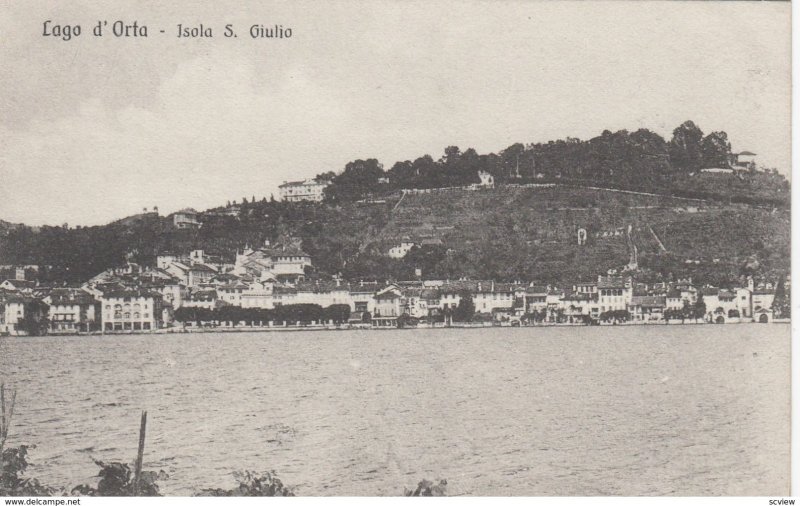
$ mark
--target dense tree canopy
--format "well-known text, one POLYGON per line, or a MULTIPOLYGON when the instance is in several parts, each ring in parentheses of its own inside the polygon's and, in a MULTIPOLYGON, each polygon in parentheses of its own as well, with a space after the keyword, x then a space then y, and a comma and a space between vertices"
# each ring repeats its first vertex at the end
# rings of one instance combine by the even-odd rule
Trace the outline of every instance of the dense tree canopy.
POLYGON ((703 166, 703 133, 701 129, 691 121, 686 121, 674 130, 672 139, 669 146, 669 153, 671 164, 675 169, 683 171, 690 171, 697 170, 703 166))
POLYGON ((731 150, 731 146, 729 141, 725 132, 712 132, 703 139, 702 148, 702 154, 704 167, 726 167, 730 164, 731 150))
MULTIPOLYGON (((386 172, 376 160, 357 160, 348 164, 342 173, 334 178, 325 196, 332 202, 354 201, 372 195, 403 189, 463 186, 479 182, 478 173, 484 171, 492 174, 498 183, 520 183, 540 181, 575 181, 636 190, 676 192, 676 180, 709 167, 728 167, 731 160, 731 145, 725 132, 713 132, 707 135, 692 121, 687 121, 675 128, 669 141, 648 129, 612 131, 606 130, 598 136, 586 141, 570 137, 545 143, 528 144, 514 143, 498 153, 478 154, 472 147, 462 151, 458 146, 447 146, 438 160, 427 154, 412 160, 398 161, 386 172)), ((682 189, 686 196, 703 197, 707 195, 693 194, 682 189)))
POLYGON ((326 198, 334 202, 359 200, 364 198, 378 190, 380 182, 380 178, 384 177, 383 166, 375 159, 369 159, 367 160, 356 160, 348 163, 343 172, 332 179, 332 184, 326 188, 326 198))

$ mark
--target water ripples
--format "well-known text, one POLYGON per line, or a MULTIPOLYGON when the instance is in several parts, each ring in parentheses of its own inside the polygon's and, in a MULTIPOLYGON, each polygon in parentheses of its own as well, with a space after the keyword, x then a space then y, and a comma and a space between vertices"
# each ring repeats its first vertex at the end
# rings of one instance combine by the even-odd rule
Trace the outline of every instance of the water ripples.
POLYGON ((789 491, 790 342, 788 325, 688 326, 659 327, 498 329, 471 331, 316 332, 18 338, 0 339, 0 377, 20 392, 9 444, 35 444, 28 474, 48 484, 69 485, 97 481, 92 458, 130 462, 137 452, 139 411, 149 410, 145 468, 166 471, 171 477, 159 485, 167 495, 188 495, 202 488, 234 486, 234 470, 274 470, 301 495, 396 495, 423 478, 447 478, 450 494, 498 495, 786 495, 789 491))

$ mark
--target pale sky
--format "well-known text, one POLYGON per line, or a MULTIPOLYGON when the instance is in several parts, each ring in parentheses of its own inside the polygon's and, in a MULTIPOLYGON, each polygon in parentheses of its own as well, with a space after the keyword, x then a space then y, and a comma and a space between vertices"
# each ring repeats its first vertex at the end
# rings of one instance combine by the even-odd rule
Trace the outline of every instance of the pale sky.
POLYGON ((790 3, 765 2, 513 2, 509 1, 273 2, 244 7, 226 1, 199 8, 195 2, 96 2, 9 1, 0 7, 0 220, 33 224, 98 225, 158 205, 162 215, 187 206, 203 209, 250 196, 270 196, 282 181, 307 178, 328 170, 341 171, 349 160, 378 157, 387 170, 397 161, 429 154, 438 160, 445 146, 473 147, 480 153, 498 151, 515 142, 543 142, 569 136, 588 139, 608 130, 650 128, 669 140, 673 128, 691 118, 706 132, 726 130, 734 151, 753 150, 761 163, 790 174, 790 3), (99 19, 148 25, 148 38, 93 37, 90 32, 99 19), (81 24, 82 34, 68 41, 42 36, 44 20, 58 24, 81 24), (251 39, 247 31, 252 24, 291 27, 291 39, 251 39), (212 26, 214 39, 177 39, 177 24, 212 26), (223 38, 224 24, 233 23, 238 39, 223 38))

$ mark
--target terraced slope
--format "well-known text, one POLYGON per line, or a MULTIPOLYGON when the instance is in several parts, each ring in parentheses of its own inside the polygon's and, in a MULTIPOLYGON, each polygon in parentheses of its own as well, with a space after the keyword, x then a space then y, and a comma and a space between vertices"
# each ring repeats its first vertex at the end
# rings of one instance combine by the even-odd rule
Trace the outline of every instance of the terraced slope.
POLYGON ((731 205, 657 196, 580 188, 554 187, 500 187, 473 191, 451 190, 407 195, 391 213, 388 223, 372 241, 371 246, 382 252, 405 238, 421 243, 433 244, 439 242, 463 263, 465 276, 474 271, 492 271, 500 277, 515 275, 544 280, 560 279, 567 273, 587 278, 612 268, 621 268, 630 261, 632 244, 636 246, 640 266, 664 270, 666 265, 685 264, 680 270, 696 270, 698 264, 713 264, 714 269, 736 270, 756 256, 772 269, 788 268, 788 258, 781 261, 781 254, 789 255, 789 214, 740 205, 731 205), (578 245, 578 231, 581 227, 587 231, 587 239, 584 245, 578 245))

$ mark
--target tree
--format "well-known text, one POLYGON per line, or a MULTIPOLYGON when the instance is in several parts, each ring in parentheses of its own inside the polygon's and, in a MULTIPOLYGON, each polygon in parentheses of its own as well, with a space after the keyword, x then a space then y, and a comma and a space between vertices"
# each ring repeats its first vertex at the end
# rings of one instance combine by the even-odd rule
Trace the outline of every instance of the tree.
POLYGON ((413 166, 411 162, 409 160, 396 162, 388 172, 391 181, 396 188, 411 188, 413 187, 416 174, 413 166))
POLYGON ((447 306, 441 310, 441 319, 437 319, 437 321, 442 321, 448 326, 454 321, 453 317, 455 310, 447 306))
POLYGON ((398 328, 404 328, 413 327, 417 326, 418 322, 417 318, 413 317, 406 313, 400 315, 397 320, 398 328))
POLYGON ((460 148, 457 146, 449 146, 445 148, 443 157, 442 158, 442 162, 447 165, 451 165, 457 163, 461 155, 460 148))
POLYGON ((706 305, 704 301, 702 293, 698 293, 697 300, 694 306, 693 315, 692 315, 695 320, 702 319, 705 317, 706 311, 706 305))
POLYGON ((702 153, 703 163, 705 167, 728 167, 731 153, 731 145, 728 139, 727 134, 723 131, 711 133, 704 138, 702 144, 702 153))
POLYGON ((351 310, 349 304, 334 304, 323 309, 323 316, 326 321, 332 321, 337 324, 346 323, 349 319, 351 310))
POLYGON ((28 336, 38 336, 46 334, 49 326, 49 321, 46 316, 48 309, 48 305, 38 299, 34 299, 24 303, 24 316, 18 322, 17 326, 18 330, 25 332, 28 336))
POLYGON ((682 124, 673 131, 673 136, 669 146, 669 154, 672 165, 677 168, 684 171, 696 171, 702 168, 703 134, 702 130, 691 121, 689 120, 682 124))
POLYGON ((441 171, 439 166, 430 155, 425 155, 414 160, 412 164, 412 169, 415 176, 415 187, 420 188, 431 188, 436 186, 438 176, 441 171))
POLYGON ((516 176, 518 168, 520 174, 524 172, 525 166, 525 148, 523 144, 519 143, 516 143, 504 149, 501 153, 503 166, 502 174, 497 175, 502 182, 516 176))
POLYGON ((17 325, 18 330, 23 332, 29 336, 41 336, 47 334, 48 320, 38 318, 33 315, 26 314, 23 318, 19 319, 17 325))
POLYGON ((323 317, 323 310, 321 306, 317 304, 304 304, 292 304, 276 307, 276 320, 293 324, 304 324, 321 321, 323 317))
POLYGON ((787 293, 785 286, 785 276, 781 276, 776 286, 774 300, 773 299, 772 309, 775 317, 782 318, 790 318, 791 310, 790 298, 787 293))
POLYGON ((468 322, 472 320, 475 312, 475 305, 470 292, 465 290, 460 293, 460 299, 457 307, 453 313, 453 317, 454 321, 463 322, 468 322))
POLYGON ((318 174, 315 178, 315 181, 321 182, 325 181, 327 182, 331 181, 336 177, 336 173, 333 171, 329 171, 318 174))
POLYGON ((602 313, 599 315, 600 319, 605 321, 612 322, 626 322, 630 320, 631 316, 629 311, 625 310, 611 310, 602 313))
POLYGON ((693 309, 687 299, 683 299, 683 306, 681 310, 681 316, 680 316, 682 323, 685 319, 689 318, 692 318, 693 313, 693 309))
POLYGON ((360 159, 348 163, 342 173, 334 177, 330 185, 325 188, 325 198, 333 202, 342 202, 355 201, 364 198, 378 189, 378 180, 386 175, 381 164, 375 159, 360 160, 360 159))

